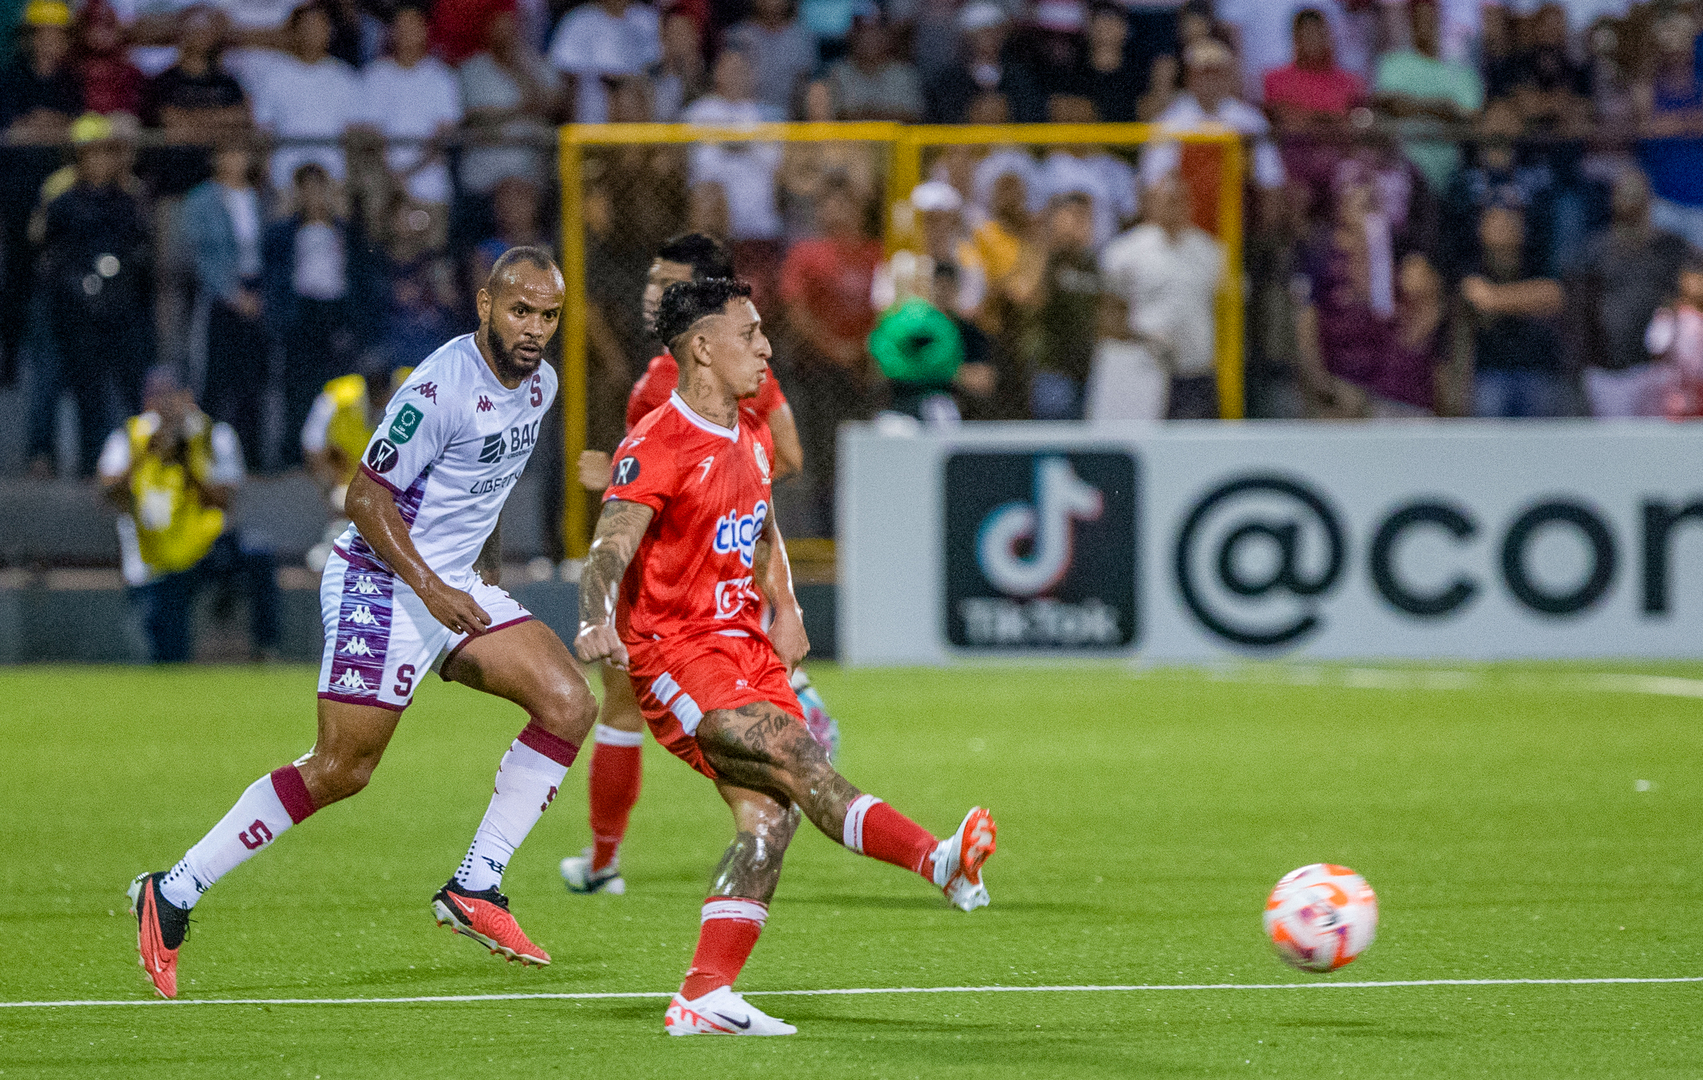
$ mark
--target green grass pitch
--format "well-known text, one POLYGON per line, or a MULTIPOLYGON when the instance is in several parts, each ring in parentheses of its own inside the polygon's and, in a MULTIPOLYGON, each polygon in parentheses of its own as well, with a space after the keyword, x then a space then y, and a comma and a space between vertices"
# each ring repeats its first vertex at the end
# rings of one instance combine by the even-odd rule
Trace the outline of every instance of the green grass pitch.
MULTIPOLYGON (((935 831, 950 830, 972 802, 989 804, 1002 826, 988 878, 994 905, 966 917, 912 876, 849 854, 806 827, 793 847, 767 930, 740 982, 743 990, 1137 984, 1307 984, 1306 988, 754 997, 801 1028, 791 1039, 666 1039, 660 999, 0 1008, 0 1078, 724 1077, 1703 1076, 1703 983, 1325 988, 1320 983, 1454 979, 1703 976, 1703 699, 1683 696, 1703 667, 1529 666, 1470 668, 1470 674, 1252 667, 1219 674, 1097 666, 814 672, 845 732, 844 772, 935 831), (1280 874, 1310 861, 1344 862, 1365 874, 1382 900, 1380 938, 1360 960, 1330 977, 1294 973, 1276 961, 1259 928, 1263 897, 1280 874), (1588 676, 1606 669, 1672 677, 1673 684, 1612 683, 1588 676)), ((325 811, 230 876, 202 901, 180 967, 182 999, 372 998, 673 990, 689 961, 708 876, 731 831, 712 787, 651 744, 625 857, 626 897, 567 895, 555 863, 586 843, 583 764, 510 867, 505 886, 523 927, 556 958, 544 971, 505 965, 432 923, 427 900, 457 864, 486 803, 496 760, 523 720, 513 706, 433 681, 407 715, 370 789, 325 811)), ((43 668, 0 671, 0 1002, 149 1000, 122 891, 135 872, 168 867, 257 776, 310 746, 313 672, 306 668, 172 670, 43 668)))

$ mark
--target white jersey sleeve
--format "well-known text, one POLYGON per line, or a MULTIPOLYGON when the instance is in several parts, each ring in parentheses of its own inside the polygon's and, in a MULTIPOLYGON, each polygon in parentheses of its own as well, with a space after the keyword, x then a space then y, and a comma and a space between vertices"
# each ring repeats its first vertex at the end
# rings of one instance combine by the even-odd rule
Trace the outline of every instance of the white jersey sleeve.
POLYGON ((460 395, 452 392, 445 395, 442 383, 412 377, 393 396, 364 453, 361 467, 370 477, 400 496, 412 486, 461 432, 465 418, 460 395))

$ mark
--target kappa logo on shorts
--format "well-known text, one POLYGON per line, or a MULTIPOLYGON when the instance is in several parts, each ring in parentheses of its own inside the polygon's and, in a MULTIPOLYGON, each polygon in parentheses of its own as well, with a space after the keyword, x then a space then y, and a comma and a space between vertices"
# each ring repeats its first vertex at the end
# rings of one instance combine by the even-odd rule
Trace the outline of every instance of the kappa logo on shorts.
POLYGON ((399 452, 395 444, 388 438, 380 438, 373 443, 367 454, 366 464, 373 472, 381 474, 388 473, 394 469, 399 459, 399 452))
POLYGON ((355 593, 361 595, 380 595, 382 591, 369 574, 360 574, 350 590, 355 593))
POLYGON ((367 684, 359 671, 352 667, 347 669, 331 684, 347 690, 356 690, 366 692, 371 692, 372 688, 367 684))
POLYGON ((343 620, 354 625, 377 626, 379 621, 373 614, 370 605, 364 604, 357 604, 349 614, 343 620))
POLYGON ((352 655, 366 657, 374 657, 374 653, 364 637, 355 636, 349 639, 344 645, 340 652, 346 655, 352 655))

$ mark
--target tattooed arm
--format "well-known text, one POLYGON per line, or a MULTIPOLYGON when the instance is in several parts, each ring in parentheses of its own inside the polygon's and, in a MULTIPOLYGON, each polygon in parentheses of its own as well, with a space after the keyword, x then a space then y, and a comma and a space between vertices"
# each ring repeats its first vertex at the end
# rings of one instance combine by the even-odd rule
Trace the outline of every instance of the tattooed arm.
POLYGON ((616 667, 624 669, 628 660, 627 650, 615 630, 614 618, 621 581, 654 515, 650 507, 632 501, 610 500, 604 505, 579 584, 580 628, 574 642, 574 652, 587 663, 606 659, 616 667))
POLYGON ((771 512, 756 544, 753 563, 754 578, 776 614, 769 630, 769 637, 778 657, 790 672, 809 652, 809 642, 802 623, 802 614, 794 592, 792 577, 784 543, 771 512))
POLYGON ((494 527, 473 565, 473 569, 487 585, 500 586, 501 566, 501 527, 499 521, 494 527))

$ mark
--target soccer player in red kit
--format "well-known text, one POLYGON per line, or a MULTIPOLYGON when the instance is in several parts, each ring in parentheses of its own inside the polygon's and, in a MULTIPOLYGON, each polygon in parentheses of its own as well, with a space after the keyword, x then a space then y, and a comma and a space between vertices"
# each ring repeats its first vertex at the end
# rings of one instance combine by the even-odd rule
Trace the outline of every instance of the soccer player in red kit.
POLYGON ((788 845, 802 815, 848 849, 918 872, 966 912, 989 903, 981 868, 995 847, 995 825, 987 810, 972 808, 952 837, 942 840, 839 775, 807 729, 787 675, 809 648, 771 508, 769 433, 742 420, 738 402, 760 392, 771 352, 745 282, 714 279, 674 284, 662 295, 656 329, 680 363, 680 384, 667 405, 644 417, 617 449, 613 477, 580 584, 581 622, 574 649, 587 662, 606 660, 627 669, 647 722, 660 743, 713 781, 733 813, 736 835, 711 885, 692 966, 664 1016, 669 1034, 790 1034, 797 1030, 746 1003, 731 987, 761 932, 788 845), (776 615, 767 633, 761 628, 759 588, 767 588, 776 615))
MULTIPOLYGON (((568 890, 578 893, 625 893, 626 884, 620 872, 619 851, 640 793, 642 778, 641 752, 644 724, 642 712, 625 675, 605 665, 602 698, 588 778, 588 819, 593 843, 579 855, 562 858, 559 868, 568 890)), ((653 335, 657 308, 664 289, 678 282, 735 277, 732 259, 723 245, 705 234, 691 233, 669 239, 658 249, 648 272, 641 302, 645 333, 653 335)), ((791 409, 776 380, 768 377, 758 395, 740 403, 743 415, 755 426, 767 426, 774 443, 773 478, 777 480, 802 468, 802 450, 791 409)), ((653 410, 667 404, 679 381, 678 365, 665 345, 630 391, 625 424, 628 432, 653 410)), ((583 487, 601 494, 610 485, 612 458, 606 451, 585 450, 577 463, 583 487)), ((819 738, 831 738, 831 720, 820 706, 813 717, 819 738)), ((818 702, 802 667, 794 672, 794 689, 818 702)))

